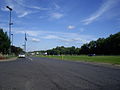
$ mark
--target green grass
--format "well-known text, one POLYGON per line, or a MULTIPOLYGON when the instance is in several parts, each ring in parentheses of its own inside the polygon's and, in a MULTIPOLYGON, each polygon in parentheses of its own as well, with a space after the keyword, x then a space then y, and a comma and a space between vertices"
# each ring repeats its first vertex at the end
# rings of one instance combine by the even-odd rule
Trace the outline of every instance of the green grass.
POLYGON ((41 57, 54 58, 56 59, 67 60, 80 61, 93 62, 108 63, 115 64, 120 64, 120 56, 87 56, 83 55, 77 56, 63 55, 65 56, 38 56, 41 57))
POLYGON ((13 58, 18 56, 9 55, 11 56, 6 56, 7 59, 13 58))

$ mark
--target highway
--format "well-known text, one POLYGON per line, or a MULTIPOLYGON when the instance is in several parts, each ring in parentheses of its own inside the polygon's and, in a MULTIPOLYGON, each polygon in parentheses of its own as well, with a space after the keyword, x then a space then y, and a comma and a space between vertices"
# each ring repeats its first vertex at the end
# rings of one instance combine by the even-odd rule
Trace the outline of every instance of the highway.
POLYGON ((120 68, 108 67, 97 65, 81 62, 66 61, 53 59, 44 58, 36 57, 28 57, 26 58, 18 58, 17 60, 13 61, 0 62, 0 90, 120 90, 120 68))

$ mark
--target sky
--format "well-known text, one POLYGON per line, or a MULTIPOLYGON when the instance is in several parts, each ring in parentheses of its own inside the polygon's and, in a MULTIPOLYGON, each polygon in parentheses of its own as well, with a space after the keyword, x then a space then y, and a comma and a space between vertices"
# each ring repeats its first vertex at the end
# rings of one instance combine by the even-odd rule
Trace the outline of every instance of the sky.
POLYGON ((5 7, 7 6, 11 7, 13 9, 12 12, 12 21, 13 25, 12 26, 13 40, 13 44, 16 46, 23 48, 25 37, 24 39, 25 32, 27 35, 27 51, 44 50, 55 48, 56 46, 60 46, 71 47, 71 46, 80 47, 84 44, 89 42, 92 40, 96 40, 99 38, 105 38, 109 36, 110 34, 114 34, 118 32, 120 32, 120 0, 0 0, 0 28, 1 28, 5 29, 3 30, 9 32, 8 26, 9 20, 9 10, 5 7))

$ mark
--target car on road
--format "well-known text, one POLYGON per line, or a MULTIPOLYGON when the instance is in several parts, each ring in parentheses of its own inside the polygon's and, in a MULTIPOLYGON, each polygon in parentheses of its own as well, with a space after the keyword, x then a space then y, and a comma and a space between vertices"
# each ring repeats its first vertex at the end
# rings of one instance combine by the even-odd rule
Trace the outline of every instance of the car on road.
POLYGON ((96 56, 96 54, 88 54, 88 56, 96 56))
POLYGON ((23 53, 21 54, 19 54, 18 57, 21 58, 25 58, 26 55, 23 53))

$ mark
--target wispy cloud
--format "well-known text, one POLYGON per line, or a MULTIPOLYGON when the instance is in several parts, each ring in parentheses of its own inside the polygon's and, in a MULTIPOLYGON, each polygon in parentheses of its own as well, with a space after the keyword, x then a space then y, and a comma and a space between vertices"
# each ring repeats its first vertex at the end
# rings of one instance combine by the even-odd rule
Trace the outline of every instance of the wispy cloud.
POLYGON ((17 34, 25 34, 25 31, 29 37, 30 36, 37 38, 38 39, 54 40, 57 40, 64 43, 75 43, 73 44, 78 43, 83 43, 81 44, 86 43, 87 43, 92 40, 96 40, 97 39, 90 35, 80 35, 76 33, 72 33, 58 32, 47 31, 45 30, 46 31, 42 30, 26 30, 28 31, 22 30, 15 30, 17 31, 12 31, 15 32, 17 34))
MULTIPOLYGON (((31 13, 31 11, 26 9, 26 8, 22 6, 23 2, 23 0, 17 0, 19 1, 15 0, 17 1, 11 0, 5 0, 6 6, 8 5, 9 6, 12 8, 13 8, 13 9, 16 13, 18 16, 19 17, 23 17, 31 13)), ((1 9, 5 11, 7 9, 5 7, 1 9)))
POLYGON ((40 42, 40 39, 35 38, 31 38, 31 41, 34 42, 40 42))
MULTIPOLYGON (((46 16, 51 18, 52 19, 59 19, 63 17, 64 15, 65 14, 61 13, 61 9, 59 8, 61 8, 58 4, 53 2, 54 7, 49 7, 51 6, 47 7, 43 7, 35 5, 26 5, 26 0, 4 0, 6 5, 3 6, 7 6, 7 5, 11 7, 12 9, 13 7, 13 11, 16 13, 17 17, 21 18, 31 14, 40 12, 41 11, 45 11, 45 13, 49 13, 50 14, 46 14, 44 17, 46 16)), ((1 7, 1 10, 3 11, 7 11, 9 10, 5 7, 1 7)))
POLYGON ((50 18, 48 19, 60 19, 64 17, 65 15, 64 11, 59 4, 58 4, 54 2, 52 3, 53 7, 52 5, 50 12, 49 10, 49 16, 50 18))
POLYGON ((31 8, 41 10, 50 10, 50 8, 46 8, 35 6, 32 6, 28 8, 31 8))
MULTIPOLYGON (((61 34, 59 35, 48 35, 44 37, 41 38, 46 39, 55 39, 61 42, 69 44, 70 43, 76 43, 80 42, 81 43, 86 43, 90 41, 86 39, 82 39, 77 36, 77 35, 76 33, 76 38, 72 38, 74 37, 72 35, 71 38, 69 36, 65 36, 61 34)), ((62 33, 64 34, 71 35, 71 33, 62 33)), ((83 38, 82 35, 81 37, 83 38)))
MULTIPOLYGON (((14 12, 16 13, 18 17, 24 17, 32 13, 39 12, 41 10, 51 10, 49 8, 45 8, 36 6, 29 6, 31 5, 27 6, 25 1, 23 0, 5 0, 6 6, 8 5, 9 6, 12 8, 13 8, 14 12), (34 9, 36 10, 33 10, 34 9), (36 11, 37 10, 39 11, 36 11)), ((2 7, 1 10, 6 11, 8 10, 4 7, 2 7)))
POLYGON ((26 33, 30 36, 38 36, 40 34, 36 31, 28 30, 16 30, 12 31, 15 32, 17 34, 25 34, 26 33))
POLYGON ((34 43, 38 42, 42 41, 38 38, 30 36, 29 37, 27 33, 27 40, 30 42, 36 42, 34 43))
MULTIPOLYGON (((73 44, 80 43, 82 44, 90 42, 91 40, 87 38, 83 38, 81 35, 81 37, 71 38, 64 38, 60 39, 61 42, 68 43, 75 43, 73 44), (81 38, 82 38, 82 39, 81 40, 81 38)), ((96 39, 91 38, 94 40, 96 39)))
POLYGON ((67 28, 70 30, 75 29, 75 26, 71 25, 70 24, 67 28))
POLYGON ((18 17, 23 17, 29 14, 29 12, 25 11, 27 12, 23 12, 20 16, 19 14, 18 17))
POLYGON ((61 13, 55 12, 57 13, 52 13, 50 14, 51 18, 55 19, 59 19, 63 17, 64 15, 65 14, 61 13))
POLYGON ((1 7, 1 10, 4 11, 10 11, 5 7, 1 7))
POLYGON ((54 35, 48 35, 42 38, 46 39, 62 39, 58 36, 54 35))
POLYGON ((57 3, 53 3, 55 7, 56 11, 57 10, 61 8, 57 3))
POLYGON ((89 17, 86 19, 81 21, 85 24, 83 25, 87 25, 95 21, 106 12, 111 9, 111 8, 115 6, 115 4, 116 4, 120 1, 118 0, 106 0, 106 2, 104 2, 98 10, 89 17))

